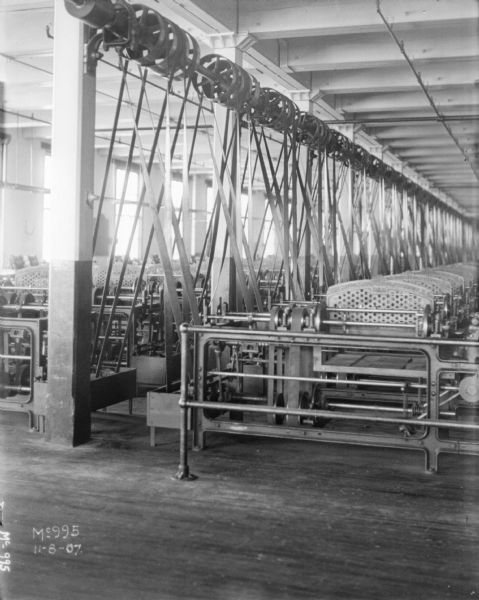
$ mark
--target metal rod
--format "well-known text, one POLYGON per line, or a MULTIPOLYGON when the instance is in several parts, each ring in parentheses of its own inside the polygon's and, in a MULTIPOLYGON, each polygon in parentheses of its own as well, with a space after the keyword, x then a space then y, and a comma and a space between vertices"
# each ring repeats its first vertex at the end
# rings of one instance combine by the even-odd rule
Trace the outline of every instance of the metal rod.
POLYGON ((20 386, 10 385, 0 384, 0 389, 4 390, 15 391, 19 393, 27 393, 31 392, 31 388, 29 387, 18 385, 20 386))
POLYGON ((401 328, 405 328, 410 329, 416 327, 416 324, 394 323, 376 323, 356 321, 347 321, 337 320, 339 321, 331 320, 323 320, 322 323, 326 325, 333 325, 356 326, 384 327, 401 328))
POLYGON ((257 379, 261 379, 303 382, 322 383, 341 385, 365 385, 375 387, 389 387, 398 388, 411 387, 405 382, 366 380, 357 380, 351 381, 326 378, 319 378, 299 376, 276 375, 262 374, 244 373, 228 371, 220 371, 215 369, 208 371, 207 375, 218 375, 231 378, 236 377, 257 379))
POLYGON ((179 403, 181 415, 180 440, 180 461, 176 477, 179 480, 192 480, 197 478, 190 472, 188 462, 188 370, 189 353, 188 338, 188 327, 185 323, 180 326, 181 354, 181 375, 180 398, 179 403))
POLYGON ((228 320, 240 322, 269 322, 270 318, 269 314, 257 314, 247 313, 242 315, 240 314, 234 315, 227 313, 228 314, 212 315, 206 315, 205 318, 208 321, 215 321, 228 320))
POLYGON ((365 421, 381 423, 414 425, 453 429, 463 429, 475 431, 479 431, 479 425, 459 422, 447 422, 438 420, 428 419, 393 418, 368 415, 360 415, 348 413, 336 413, 333 411, 305 409, 291 409, 279 407, 246 405, 230 403, 210 402, 204 402, 188 400, 185 404, 191 408, 208 409, 241 412, 258 413, 280 415, 286 415, 304 417, 313 417, 340 420, 365 421))
POLYGON ((325 120, 323 122, 329 125, 360 124, 388 124, 392 123, 423 122, 461 121, 472 121, 479 120, 479 115, 445 115, 441 114, 440 116, 434 116, 398 117, 369 118, 347 119, 325 120))
POLYGON ((245 394, 240 394, 234 394, 232 395, 232 399, 237 400, 242 400, 250 402, 262 402, 266 401, 266 397, 264 396, 251 395, 245 394))
POLYGON ((19 286, 4 286, 0 285, 0 291, 6 290, 13 291, 48 291, 49 287, 41 287, 19 286))
POLYGON ((409 413, 414 413, 413 409, 409 408, 405 409, 401 407, 392 407, 373 405, 365 405, 344 403, 334 402, 327 402, 328 407, 347 409, 371 411, 390 412, 395 412, 404 413, 405 411, 409 413))
POLYGON ((32 310, 36 309, 40 311, 44 311, 48 310, 48 305, 44 304, 27 303, 25 304, 16 304, 10 305, 8 304, 0 305, 0 312, 5 311, 12 311, 20 312, 23 310, 32 310))
MULTIPOLYGON (((460 340, 421 338, 399 338, 388 336, 370 336, 348 335, 344 340, 338 339, 337 335, 322 333, 318 333, 313 339, 312 333, 302 332, 288 332, 279 330, 275 330, 264 332, 256 330, 241 330, 241 338, 247 341, 251 338, 254 338, 268 342, 277 340, 280 343, 285 341, 292 342, 298 342, 302 340, 306 343, 312 343, 316 344, 325 343, 329 343, 335 345, 343 346, 345 342, 356 342, 361 347, 366 343, 397 344, 402 345, 409 349, 410 344, 418 346, 449 346, 454 347, 459 346, 464 347, 479 348, 479 343, 474 341, 460 340)), ((189 333, 203 333, 209 336, 214 335, 219 339, 226 339, 231 338, 238 341, 239 337, 239 333, 237 329, 218 328, 195 326, 189 326, 189 333)))

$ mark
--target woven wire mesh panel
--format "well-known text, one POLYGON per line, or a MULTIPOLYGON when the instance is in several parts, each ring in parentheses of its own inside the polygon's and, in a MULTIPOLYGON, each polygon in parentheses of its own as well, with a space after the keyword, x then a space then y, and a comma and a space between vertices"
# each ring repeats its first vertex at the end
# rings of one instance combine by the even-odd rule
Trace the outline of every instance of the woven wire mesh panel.
POLYGON ((330 286, 327 292, 326 299, 330 319, 339 321, 344 320, 368 323, 393 324, 416 324, 416 318, 414 314, 404 312, 398 313, 393 311, 422 311, 427 305, 432 306, 434 301, 434 294, 429 290, 410 282, 383 278, 377 278, 370 280, 353 281, 330 286), (333 308, 352 309, 368 308, 368 312, 335 312, 333 308), (369 312, 374 310, 379 310, 387 312, 369 312))
POLYGON ((48 288, 49 284, 49 268, 45 265, 40 265, 42 266, 28 267, 16 271, 15 276, 15 285, 19 287, 28 287, 32 288, 37 287, 48 288))
MULTIPOLYGON (((108 271, 108 267, 104 265, 93 265, 92 273, 93 287, 104 287, 108 271)), ((123 279, 122 287, 133 287, 140 273, 141 265, 127 265, 123 279)), ((118 284, 122 267, 122 263, 114 263, 110 276, 110 286, 115 286, 118 284)))
POLYGON ((423 272, 427 273, 431 273, 435 277, 439 277, 444 279, 450 282, 452 286, 454 294, 462 294, 465 286, 465 280, 463 276, 455 273, 443 270, 439 268, 435 268, 433 269, 428 269, 423 272))
POLYGON ((453 287, 450 282, 446 278, 442 278, 435 274, 431 274, 422 272, 407 272, 385 277, 389 280, 395 279, 408 282, 426 288, 436 295, 443 295, 447 294, 451 295, 453 291, 453 287))
POLYGON ((479 274, 477 265, 472 263, 458 263, 451 265, 442 265, 436 268, 442 271, 453 273, 462 276, 464 279, 466 286, 472 285, 478 281, 479 274))

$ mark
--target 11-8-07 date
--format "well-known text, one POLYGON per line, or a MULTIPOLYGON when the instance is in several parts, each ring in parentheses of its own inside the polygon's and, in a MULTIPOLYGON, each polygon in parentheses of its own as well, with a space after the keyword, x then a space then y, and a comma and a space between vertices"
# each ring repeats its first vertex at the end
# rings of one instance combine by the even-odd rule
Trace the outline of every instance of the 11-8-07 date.
POLYGON ((48 554, 52 556, 58 553, 64 552, 68 554, 73 556, 77 556, 82 553, 82 545, 69 543, 61 546, 54 543, 51 543, 47 545, 35 544, 34 547, 34 554, 48 554))

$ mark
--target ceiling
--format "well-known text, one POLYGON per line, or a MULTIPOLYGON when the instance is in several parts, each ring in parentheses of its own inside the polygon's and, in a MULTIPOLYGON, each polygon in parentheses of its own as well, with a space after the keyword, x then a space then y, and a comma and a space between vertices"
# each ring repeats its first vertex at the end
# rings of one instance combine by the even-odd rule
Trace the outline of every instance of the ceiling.
MULTIPOLYGON (((262 85, 275 87, 329 123, 424 186, 457 204, 472 217, 479 218, 479 4, 476 0, 381 0, 378 13, 377 0, 143 0, 147 4, 189 31, 201 42, 203 52, 227 53, 234 47, 241 48, 244 67, 256 76, 262 85)), ((0 0, 0 81, 4 81, 3 116, 5 129, 49 140, 52 115, 52 77, 54 22, 53 0, 0 0)), ((107 146, 102 134, 106 130, 114 101, 115 77, 101 66, 98 73, 97 144, 107 146)))

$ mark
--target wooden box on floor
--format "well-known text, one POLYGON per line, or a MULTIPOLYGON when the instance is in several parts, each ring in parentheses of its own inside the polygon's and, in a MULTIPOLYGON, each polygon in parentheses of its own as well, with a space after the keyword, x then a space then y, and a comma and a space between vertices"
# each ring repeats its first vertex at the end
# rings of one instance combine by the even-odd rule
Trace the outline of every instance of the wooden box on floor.
MULTIPOLYGON (((161 392, 156 390, 147 391, 147 424, 150 428, 150 442, 151 446, 155 446, 156 442, 156 428, 179 429, 181 416, 179 404, 180 397, 179 393, 173 393, 161 392)), ((188 420, 188 428, 190 428, 190 417, 188 420)))

